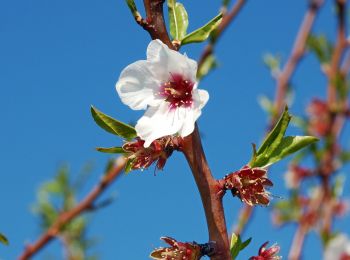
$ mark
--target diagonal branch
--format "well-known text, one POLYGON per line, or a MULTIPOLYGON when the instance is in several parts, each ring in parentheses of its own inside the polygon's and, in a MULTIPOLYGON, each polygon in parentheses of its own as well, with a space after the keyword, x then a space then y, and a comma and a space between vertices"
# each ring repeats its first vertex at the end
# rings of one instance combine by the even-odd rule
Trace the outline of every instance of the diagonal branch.
POLYGON ((304 54, 307 40, 308 36, 309 36, 319 10, 323 3, 323 0, 314 0, 310 2, 309 7, 305 15, 294 43, 292 51, 281 73, 278 75, 277 82, 275 97, 274 111, 275 111, 271 125, 273 125, 278 116, 283 109, 285 104, 285 99, 288 88, 288 84, 296 69, 296 68, 304 54))
POLYGON ((75 218, 81 214, 93 208, 94 203, 97 199, 114 181, 123 171, 125 164, 125 157, 121 157, 116 160, 115 166, 111 169, 104 175, 100 181, 91 191, 77 206, 66 212, 62 212, 52 226, 48 228, 48 230, 35 242, 31 244, 26 246, 24 252, 19 256, 18 260, 25 260, 29 259, 38 252, 51 241, 57 237, 62 229, 66 225, 75 218))
POLYGON ((208 43, 205 47, 198 62, 198 69, 199 71, 203 64, 207 57, 211 55, 214 51, 214 46, 219 38, 236 17, 239 13, 244 5, 247 1, 248 0, 237 0, 233 7, 232 8, 228 13, 224 14, 222 21, 215 32, 215 40, 208 43))
MULTIPOLYGON (((307 10, 302 23, 300 27, 295 40, 294 45, 288 60, 285 65, 281 73, 277 79, 275 99, 274 101, 275 107, 275 113, 271 119, 269 124, 269 128, 274 125, 277 118, 280 113, 284 107, 286 102, 286 98, 288 86, 289 81, 302 58, 304 54, 307 39, 310 34, 312 28, 319 10, 323 3, 323 0, 313 0, 309 5, 308 10, 307 10)), ((244 206, 241 211, 239 217, 238 225, 235 229, 235 234, 241 234, 244 230, 247 223, 255 209, 249 206, 244 206)))

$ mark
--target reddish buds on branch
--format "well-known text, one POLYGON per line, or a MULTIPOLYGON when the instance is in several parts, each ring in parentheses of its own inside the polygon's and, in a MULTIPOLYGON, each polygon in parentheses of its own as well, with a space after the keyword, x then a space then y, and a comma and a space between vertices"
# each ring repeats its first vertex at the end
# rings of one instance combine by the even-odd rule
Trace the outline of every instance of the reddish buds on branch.
POLYGON ((279 260, 283 258, 277 255, 279 253, 280 249, 280 247, 276 244, 273 245, 269 248, 266 247, 269 242, 265 242, 260 248, 257 256, 250 257, 249 260, 279 260))
POLYGON ((167 160, 172 154, 174 150, 180 149, 181 145, 181 138, 177 137, 166 136, 158 139, 152 142, 150 146, 146 148, 144 146, 145 141, 138 138, 136 140, 125 143, 122 147, 124 151, 128 153, 127 157, 131 162, 131 169, 135 170, 140 169, 146 169, 154 163, 156 163, 157 169, 162 170, 164 167, 167 160))
POLYGON ((201 256, 201 246, 198 244, 194 242, 191 243, 187 242, 179 242, 174 239, 170 237, 161 237, 161 239, 165 242, 170 245, 170 247, 164 248, 163 247, 156 249, 152 252, 150 256, 154 259, 171 260, 198 260, 201 256))
POLYGON ((231 190, 233 196, 240 197, 241 201, 251 206, 256 205, 268 205, 270 201, 270 194, 267 190, 267 188, 273 186, 273 183, 268 179, 266 174, 268 170, 261 168, 256 167, 252 168, 247 165, 240 170, 227 175, 219 183, 222 185, 219 194, 223 194, 227 190, 231 190))

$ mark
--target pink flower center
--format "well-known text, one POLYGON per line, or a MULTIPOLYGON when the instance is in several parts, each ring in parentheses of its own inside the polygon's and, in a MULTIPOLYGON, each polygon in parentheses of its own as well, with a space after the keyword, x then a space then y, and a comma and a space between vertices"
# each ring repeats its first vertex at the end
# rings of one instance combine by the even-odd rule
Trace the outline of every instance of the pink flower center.
POLYGON ((188 107, 192 105, 193 101, 192 96, 192 92, 194 85, 192 81, 185 79, 182 75, 178 74, 171 74, 169 81, 161 85, 159 95, 165 98, 165 102, 166 101, 170 103, 170 108, 172 109, 183 106, 188 107))

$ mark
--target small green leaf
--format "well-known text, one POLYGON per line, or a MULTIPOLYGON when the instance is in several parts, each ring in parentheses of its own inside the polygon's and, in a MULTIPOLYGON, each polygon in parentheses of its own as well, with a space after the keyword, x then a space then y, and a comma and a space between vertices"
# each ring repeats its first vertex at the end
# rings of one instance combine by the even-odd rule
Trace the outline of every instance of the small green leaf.
POLYGON ((252 239, 253 238, 250 238, 248 239, 242 243, 241 243, 240 247, 240 251, 241 251, 249 245, 252 239))
POLYGON ((134 14, 137 12, 137 8, 135 2, 132 0, 125 0, 131 12, 134 14))
POLYGON ((170 23, 170 33, 173 39, 181 41, 185 36, 187 32, 188 24, 188 15, 185 8, 184 8, 183 4, 176 2, 176 0, 168 0, 169 21, 170 23))
POLYGON ((274 115, 275 114, 275 110, 273 102, 267 96, 261 95, 263 96, 258 97, 258 101, 262 109, 270 115, 274 115))
POLYGON ((290 121, 291 117, 288 111, 288 108, 286 107, 282 115, 277 123, 273 129, 267 136, 258 150, 251 160, 249 164, 252 167, 261 167, 264 165, 266 165, 271 155, 278 146, 280 143, 284 135, 290 121))
POLYGON ((119 121, 103 113, 92 106, 91 107, 91 112, 93 117, 95 121, 100 127, 109 132, 113 134, 124 138, 128 140, 135 138, 137 135, 135 129, 131 126, 122 122, 119 121))
POLYGON ((129 173, 132 169, 133 164, 134 160, 135 159, 129 159, 126 164, 125 168, 124 172, 125 170, 125 173, 129 173))
POLYGON ((239 235, 238 237, 235 233, 232 233, 231 238, 230 245, 230 249, 232 249, 235 245, 237 243, 238 239, 239 235))
POLYGON ((288 111, 288 108, 286 107, 282 115, 277 123, 273 129, 267 136, 258 150, 257 153, 258 156, 264 153, 268 150, 273 151, 279 144, 284 135, 290 121, 291 117, 288 111))
POLYGON ((1 243, 5 245, 9 245, 9 242, 5 235, 4 236, 1 232, 0 235, 0 243, 1 243))
POLYGON ((215 17, 210 21, 202 27, 188 34, 182 39, 181 43, 182 45, 197 42, 202 42, 206 40, 209 36, 212 31, 216 29, 221 22, 222 20, 222 13, 221 13, 215 17))
POLYGON ((100 152, 107 153, 111 153, 122 154, 126 153, 123 149, 122 147, 111 147, 107 148, 103 147, 97 147, 96 150, 100 152))
POLYGON ((241 244, 241 240, 240 236, 233 233, 231 237, 230 250, 231 255, 232 259, 236 259, 237 255, 238 256, 240 249, 241 244))
POLYGON ((334 48, 332 44, 327 38, 325 35, 310 35, 307 40, 307 45, 308 49, 314 53, 321 63, 328 63, 331 59, 333 51, 334 48))
POLYGON ((217 67, 217 62, 215 56, 211 54, 212 55, 207 56, 200 67, 198 68, 197 75, 197 79, 200 80, 205 76, 212 70, 217 67))
POLYGON ((274 151, 272 155, 270 156, 268 161, 266 165, 264 166, 268 166, 280 160, 281 160, 287 156, 294 153, 307 146, 318 141, 319 140, 315 137, 311 136, 287 136, 282 139, 278 147, 274 151))

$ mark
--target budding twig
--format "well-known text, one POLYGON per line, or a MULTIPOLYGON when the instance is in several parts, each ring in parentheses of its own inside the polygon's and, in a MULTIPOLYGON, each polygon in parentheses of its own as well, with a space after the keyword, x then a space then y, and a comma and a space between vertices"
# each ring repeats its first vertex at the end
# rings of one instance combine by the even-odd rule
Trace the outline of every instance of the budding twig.
POLYGON ((292 51, 282 71, 278 76, 277 81, 274 108, 275 113, 274 113, 271 126, 272 126, 285 105, 285 100, 286 94, 288 87, 289 82, 295 71, 297 66, 304 54, 307 39, 310 34, 312 28, 316 18, 319 10, 323 3, 323 0, 314 0, 310 2, 309 7, 305 15, 296 38, 294 44, 292 51))
POLYGON ((92 207, 97 198, 106 190, 120 174, 123 170, 125 165, 125 161, 124 157, 120 157, 116 162, 115 166, 111 169, 104 175, 100 181, 82 201, 69 211, 63 212, 59 215, 55 222, 49 227, 45 233, 32 244, 26 245, 25 249, 18 259, 23 260, 29 259, 38 252, 46 245, 51 241, 58 236, 62 228, 75 218, 92 207))

